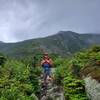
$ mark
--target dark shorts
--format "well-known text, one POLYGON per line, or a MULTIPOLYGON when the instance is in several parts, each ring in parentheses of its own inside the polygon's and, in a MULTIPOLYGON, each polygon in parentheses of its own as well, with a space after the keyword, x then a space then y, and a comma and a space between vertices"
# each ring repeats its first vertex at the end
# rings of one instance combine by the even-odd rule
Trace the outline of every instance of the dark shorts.
POLYGON ((49 77, 51 73, 51 69, 49 64, 44 64, 43 66, 44 74, 47 74, 49 77))
POLYGON ((51 74, 51 69, 49 68, 44 68, 44 74, 47 74, 49 77, 51 74))

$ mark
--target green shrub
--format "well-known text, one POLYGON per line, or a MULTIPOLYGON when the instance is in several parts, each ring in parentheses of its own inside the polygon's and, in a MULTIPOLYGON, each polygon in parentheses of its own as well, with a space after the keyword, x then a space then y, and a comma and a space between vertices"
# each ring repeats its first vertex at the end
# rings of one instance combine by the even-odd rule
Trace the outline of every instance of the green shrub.
POLYGON ((0 55, 0 66, 4 66, 5 63, 7 59, 6 58, 1 52, 0 55))
POLYGON ((30 96, 32 95, 32 94, 37 92, 37 89, 39 89, 38 80, 37 78, 36 80, 37 75, 35 78, 35 74, 38 73, 39 73, 41 72, 36 69, 34 69, 34 71, 35 73, 31 73, 31 68, 28 66, 27 66, 21 62, 14 60, 8 60, 4 66, 5 67, 0 68, 0 100, 18 100, 16 99, 23 100, 34 100, 34 98, 30 96), (30 76, 32 76, 31 79, 33 80, 30 80, 30 76), (30 81, 35 80, 32 82, 30 81), (33 76, 31 75, 33 74, 33 76))

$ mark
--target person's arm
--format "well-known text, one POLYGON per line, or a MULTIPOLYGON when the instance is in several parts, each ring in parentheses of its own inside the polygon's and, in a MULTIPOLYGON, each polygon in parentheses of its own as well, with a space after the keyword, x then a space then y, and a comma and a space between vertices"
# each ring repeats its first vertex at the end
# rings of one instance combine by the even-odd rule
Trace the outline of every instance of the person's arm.
POLYGON ((43 65, 45 61, 43 59, 41 62, 41 67, 43 65))
POLYGON ((50 65, 53 66, 53 62, 51 58, 50 61, 50 65))

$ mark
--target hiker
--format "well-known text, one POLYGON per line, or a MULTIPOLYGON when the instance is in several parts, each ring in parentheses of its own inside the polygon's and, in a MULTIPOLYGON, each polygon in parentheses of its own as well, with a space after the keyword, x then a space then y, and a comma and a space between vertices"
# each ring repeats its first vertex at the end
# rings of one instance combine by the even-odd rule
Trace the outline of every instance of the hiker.
POLYGON ((51 78, 52 79, 51 73, 51 69, 53 62, 52 64, 52 59, 50 58, 49 57, 48 53, 44 53, 43 58, 41 62, 41 66, 43 67, 44 73, 43 77, 44 79, 44 84, 48 83, 47 82, 47 77, 51 78))

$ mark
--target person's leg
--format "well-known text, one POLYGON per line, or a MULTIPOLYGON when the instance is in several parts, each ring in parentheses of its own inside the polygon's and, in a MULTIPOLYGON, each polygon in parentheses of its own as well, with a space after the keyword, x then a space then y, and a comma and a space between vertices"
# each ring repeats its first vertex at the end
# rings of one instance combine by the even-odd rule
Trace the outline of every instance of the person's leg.
POLYGON ((51 72, 51 67, 49 70, 49 77, 53 80, 54 79, 51 72))
POLYGON ((54 78, 53 77, 51 72, 51 68, 50 67, 48 71, 49 81, 53 81, 54 78))
POLYGON ((44 85, 46 85, 47 73, 47 71, 44 67, 44 77, 43 75, 44 79, 44 85))

